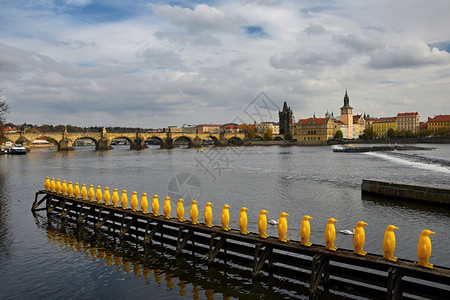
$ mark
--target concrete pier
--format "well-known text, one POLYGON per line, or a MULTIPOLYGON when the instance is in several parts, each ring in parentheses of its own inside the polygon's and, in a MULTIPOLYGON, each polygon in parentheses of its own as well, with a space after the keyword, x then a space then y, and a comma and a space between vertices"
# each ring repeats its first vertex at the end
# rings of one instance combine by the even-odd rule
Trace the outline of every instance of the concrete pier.
POLYGON ((428 186, 422 186, 410 184, 396 183, 369 179, 365 179, 362 181, 361 192, 364 194, 368 194, 381 196, 415 202, 445 206, 450 208, 450 189, 446 188, 440 188, 428 186))

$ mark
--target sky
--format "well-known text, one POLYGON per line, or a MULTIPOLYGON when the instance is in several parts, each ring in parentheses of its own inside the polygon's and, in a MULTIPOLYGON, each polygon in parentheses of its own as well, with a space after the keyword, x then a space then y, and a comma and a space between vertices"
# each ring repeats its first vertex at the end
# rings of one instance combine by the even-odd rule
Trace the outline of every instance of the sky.
POLYGON ((419 112, 422 121, 439 114, 450 114, 450 7, 447 0, 345 1, 286 1, 264 0, 219 1, 73 0, 0 0, 0 89, 11 110, 6 120, 15 124, 95 126, 115 126, 153 128, 211 123, 278 121, 277 111, 286 100, 297 120, 314 116, 322 118, 327 111, 339 115, 346 89, 355 113, 365 113, 375 117, 389 117, 401 112, 419 112))

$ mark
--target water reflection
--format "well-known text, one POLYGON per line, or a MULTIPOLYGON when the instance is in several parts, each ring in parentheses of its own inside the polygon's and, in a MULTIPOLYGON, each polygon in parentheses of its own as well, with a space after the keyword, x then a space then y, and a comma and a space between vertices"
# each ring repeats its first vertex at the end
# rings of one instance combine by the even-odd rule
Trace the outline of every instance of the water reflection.
POLYGON ((0 167, 0 263, 3 259, 3 257, 9 256, 10 252, 10 243, 11 245, 8 223, 7 224, 9 207, 8 204, 8 199, 9 199, 7 186, 6 184, 6 180, 3 168, 0 167))
MULTIPOLYGON (((101 232, 95 232, 87 228, 78 228, 74 225, 49 217, 49 223, 37 222, 45 232, 50 243, 66 252, 73 252, 75 256, 115 272, 118 275, 110 274, 109 282, 114 277, 123 278, 129 276, 143 281, 141 286, 134 281, 131 289, 136 290, 138 294, 151 288, 155 296, 163 297, 169 295, 173 298, 175 292, 179 298, 208 299, 221 299, 252 298, 295 298, 308 293, 308 283, 286 278, 279 278, 271 275, 263 276, 255 281, 251 279, 251 270, 235 264, 231 262, 217 263, 211 267, 207 267, 205 257, 199 257, 186 252, 180 257, 175 257, 175 249, 155 243, 151 247, 144 249, 141 245, 137 245, 131 242, 112 237, 101 232), (162 286, 165 290, 161 291, 162 286)), ((105 273, 97 268, 93 272, 105 273)), ((108 291, 103 291, 104 296, 115 296, 108 295, 108 291)), ((44 219, 45 217, 37 215, 37 219, 44 219)))

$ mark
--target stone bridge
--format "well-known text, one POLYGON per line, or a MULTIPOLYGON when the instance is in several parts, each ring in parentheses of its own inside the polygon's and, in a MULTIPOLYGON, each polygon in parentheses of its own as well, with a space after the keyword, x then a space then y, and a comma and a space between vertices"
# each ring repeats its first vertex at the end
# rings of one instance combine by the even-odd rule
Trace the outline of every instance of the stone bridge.
POLYGON ((145 141, 149 139, 156 139, 160 142, 161 148, 173 148, 175 141, 181 139, 188 143, 188 147, 200 147, 203 141, 211 138, 216 146, 225 146, 229 144, 242 144, 248 140, 244 133, 187 133, 165 132, 147 132, 125 133, 108 133, 104 127, 102 132, 67 132, 67 129, 63 132, 29 133, 31 132, 19 133, 5 133, 4 136, 7 140, 17 144, 21 144, 28 149, 34 140, 43 138, 57 145, 58 150, 74 150, 73 146, 76 141, 82 139, 88 139, 94 141, 96 150, 104 150, 111 149, 111 142, 115 139, 125 139, 129 141, 131 149, 141 149, 146 148, 145 141))

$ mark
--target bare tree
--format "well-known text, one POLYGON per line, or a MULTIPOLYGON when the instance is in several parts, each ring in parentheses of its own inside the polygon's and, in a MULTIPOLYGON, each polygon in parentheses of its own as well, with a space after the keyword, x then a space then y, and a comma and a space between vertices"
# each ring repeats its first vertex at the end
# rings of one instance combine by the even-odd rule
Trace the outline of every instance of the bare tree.
POLYGON ((4 98, 2 94, 2 90, 0 88, 0 125, 2 125, 5 120, 6 115, 9 113, 9 107, 7 103, 3 98, 4 98))

